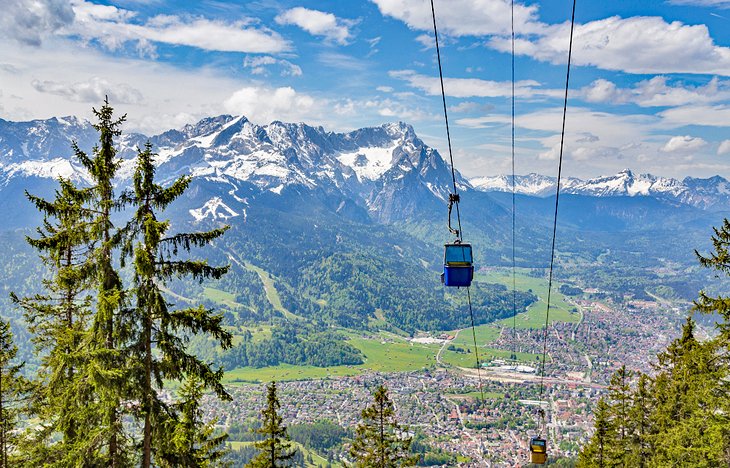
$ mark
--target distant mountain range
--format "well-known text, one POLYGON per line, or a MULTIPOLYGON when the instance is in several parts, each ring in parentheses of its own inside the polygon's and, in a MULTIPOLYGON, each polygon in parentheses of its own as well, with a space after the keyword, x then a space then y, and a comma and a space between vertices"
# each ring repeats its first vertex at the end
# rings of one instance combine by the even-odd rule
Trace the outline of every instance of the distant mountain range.
MULTIPOLYGON (((660 177, 649 174, 636 175, 628 168, 617 174, 584 180, 576 178, 567 178, 561 181, 561 193, 601 197, 647 196, 680 203, 704 209, 727 209, 730 201, 730 182, 722 177, 699 178, 687 177, 682 180, 660 177)), ((515 176, 515 193, 544 197, 555 195, 557 178, 532 173, 524 176, 515 176)), ((512 192, 512 176, 488 176, 471 179, 470 182, 475 189, 487 192, 493 191, 512 192)))
MULTIPOLYGON (((424 143, 409 124, 399 122, 342 133, 304 124, 276 122, 261 126, 241 117, 222 115, 152 136, 126 132, 116 140, 121 160, 118 186, 130 184, 137 149, 149 141, 158 155, 158 178, 165 182, 186 173, 194 176, 190 188, 165 214, 176 227, 228 223, 232 229, 217 245, 213 261, 232 263, 234 272, 222 283, 246 306, 235 312, 240 319, 273 315, 257 277, 246 264, 265 269, 277 286, 284 307, 298 315, 358 328, 383 319, 405 330, 456 328, 465 325, 464 307, 438 282, 442 244, 452 238, 446 228, 446 205, 451 186, 451 169, 437 151, 424 143)), ((624 292, 641 296, 646 287, 666 284, 665 277, 695 264, 693 249, 706 247, 712 228, 729 212, 730 184, 723 177, 674 179, 634 174, 626 170, 614 176, 585 180, 570 178, 563 180, 558 242, 563 278, 579 272, 578 280, 600 287, 625 275, 635 280, 619 282, 624 292), (596 271, 590 279, 584 276, 588 267, 596 271)), ((16 253, 0 259, 0 280, 10 290, 32 287, 30 270, 38 267, 22 236, 42 221, 25 197, 25 191, 49 198, 53 197, 59 175, 86 184, 88 176, 73 157, 72 140, 89 152, 99 138, 91 123, 71 117, 25 122, 0 121, 0 210, 3 214, 0 248, 16 253)), ((467 179, 457 172, 457 182, 462 195, 461 213, 466 239, 474 243, 478 268, 511 265, 511 178, 502 176, 467 179)), ((516 227, 517 266, 543 268, 549 260, 555 179, 531 173, 515 178, 518 205, 516 227)), ((511 296, 500 288, 486 287, 478 294, 480 322, 510 313, 511 296)))
MULTIPOLYGON (((449 167, 435 150, 427 146, 418 138, 410 124, 395 123, 343 133, 327 132, 322 127, 276 122, 261 127, 244 118, 225 115, 204 119, 196 124, 150 137, 138 134, 126 134, 118 140, 119 154, 123 161, 119 174, 121 184, 133 174, 135 150, 149 140, 158 154, 159 172, 166 179, 189 173, 198 181, 219 186, 216 195, 189 209, 190 215, 199 220, 206 217, 225 219, 238 216, 246 217, 246 211, 252 197, 265 193, 283 196, 290 190, 318 192, 325 197, 338 199, 337 210, 383 222, 403 220, 416 211, 442 205, 448 196, 451 179, 449 167)), ((71 142, 75 140, 82 149, 90 150, 96 138, 92 124, 71 117, 17 123, 0 120, 0 195, 12 197, 18 179, 38 180, 61 176, 84 182, 87 176, 71 156, 71 142)), ((464 189, 470 185, 460 177, 464 189)))
MULTIPOLYGON (((243 117, 221 116, 203 119, 196 124, 152 136, 131 133, 123 135, 118 142, 123 163, 119 175, 122 184, 133 174, 135 150, 149 140, 158 154, 159 173, 166 179, 189 173, 200 181, 219 186, 214 195, 187 210, 194 219, 246 217, 246 208, 251 199, 265 192, 285 197, 284 192, 291 190, 319 192, 326 198, 339 200, 336 210, 386 223, 405 220, 425 210, 442 208, 450 191, 450 168, 440 155, 418 138, 411 126, 401 122, 361 129, 347 133, 327 132, 323 127, 277 122, 260 127, 243 117)), ((87 176, 71 155, 71 142, 76 140, 82 149, 89 151, 97 139, 91 123, 71 117, 25 122, 0 121, 0 195, 11 199, 23 192, 16 190, 19 180, 26 179, 30 186, 60 176, 84 182, 87 176)), ((707 210, 724 210, 730 201, 730 183, 722 177, 673 179, 646 174, 636 175, 627 169, 615 175, 584 180, 568 177, 561 182, 561 193, 598 197, 627 197, 644 196, 707 210)), ((541 197, 554 196, 556 178, 532 173, 515 177, 515 190, 518 194, 541 197)), ((500 175, 466 179, 458 174, 460 189, 487 192, 512 192, 511 176, 500 175)))

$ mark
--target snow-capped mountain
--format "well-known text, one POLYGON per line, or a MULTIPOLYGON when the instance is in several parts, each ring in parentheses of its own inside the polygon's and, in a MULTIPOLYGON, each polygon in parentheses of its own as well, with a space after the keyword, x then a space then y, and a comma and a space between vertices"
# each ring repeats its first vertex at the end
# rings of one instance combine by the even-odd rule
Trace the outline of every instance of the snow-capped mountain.
MULTIPOLYGON (((289 191, 317 192, 339 204, 337 210, 355 210, 376 221, 387 222, 403 219, 416 211, 446 204, 451 181, 450 169, 436 150, 425 145, 416 135, 412 127, 402 122, 361 129, 347 133, 328 132, 324 128, 276 121, 264 126, 256 125, 245 118, 225 115, 203 119, 198 123, 150 137, 137 134, 126 134, 117 139, 118 153, 123 160, 118 176, 123 186, 133 175, 136 150, 149 140, 157 153, 158 173, 165 180, 189 173, 201 188, 193 192, 206 194, 190 201, 189 213, 194 219, 246 217, 246 209, 251 200, 264 194, 286 197, 289 191)), ((33 187, 45 180, 63 177, 82 182, 87 180, 87 175, 72 155, 72 142, 89 152, 97 136, 91 124, 71 117, 15 123, 0 120, 0 191, 16 186, 18 179, 31 179, 33 187)), ((469 184, 459 175, 463 189, 469 184)))
MULTIPOLYGON (((561 193, 584 195, 596 197, 616 196, 648 196, 668 201, 689 205, 703 209, 727 208, 730 198, 730 181, 718 176, 705 179, 688 177, 681 181, 676 179, 660 177, 649 174, 636 175, 627 169, 612 176, 606 176, 585 180, 574 178, 566 178, 561 183, 561 193)), ((544 197, 554 195, 556 187, 556 178, 532 173, 524 176, 515 176, 515 193, 544 197)), ((501 192, 512 192, 512 176, 493 176, 476 178, 469 180, 475 189, 486 192, 496 191, 501 192)))

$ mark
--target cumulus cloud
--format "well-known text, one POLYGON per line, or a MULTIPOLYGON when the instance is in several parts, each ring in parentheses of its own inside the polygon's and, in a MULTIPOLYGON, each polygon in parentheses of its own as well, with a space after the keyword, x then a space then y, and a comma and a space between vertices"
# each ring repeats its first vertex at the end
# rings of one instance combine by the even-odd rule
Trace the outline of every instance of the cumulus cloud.
POLYGON ((722 101, 730 98, 730 81, 713 78, 704 86, 685 86, 681 84, 670 84, 667 76, 657 76, 650 79, 641 81, 631 88, 620 88, 612 82, 604 79, 597 79, 589 85, 580 89, 579 94, 588 102, 620 104, 630 102, 643 107, 669 106, 679 106, 689 104, 698 104, 722 101))
MULTIPOLYGON (((615 16, 575 26, 573 64, 592 66, 609 70, 618 70, 634 73, 696 73, 730 76, 730 48, 715 44, 705 25, 686 25, 678 21, 668 23, 661 17, 639 17, 623 18, 615 16)), ((516 41, 515 50, 517 54, 556 64, 565 64, 569 43, 569 23, 546 27, 543 34, 534 39, 522 37, 516 41)), ((512 47, 508 37, 494 37, 489 40, 489 45, 503 52, 509 52, 512 47)))
POLYGON ((297 65, 283 59, 277 59, 271 56, 247 56, 244 60, 243 64, 244 68, 250 68, 253 75, 268 75, 268 67, 272 65, 278 65, 280 68, 280 72, 281 76, 302 76, 302 69, 297 65))
POLYGON ((696 150, 705 146, 708 143, 703 139, 698 137, 686 136, 674 136, 668 140, 666 144, 661 149, 661 151, 669 153, 682 152, 686 152, 696 150))
POLYGON ((241 20, 230 22, 200 18, 189 19, 171 15, 160 15, 153 17, 142 23, 135 22, 135 12, 111 6, 94 4, 83 0, 75 0, 73 4, 76 20, 58 32, 70 36, 77 36, 87 41, 97 41, 109 49, 114 50, 128 43, 134 43, 139 51, 148 54, 153 54, 152 43, 162 43, 194 47, 206 50, 257 53, 276 53, 290 49, 290 44, 274 31, 254 26, 251 21, 241 20))
POLYGON ((333 14, 301 7, 297 7, 285 11, 277 16, 275 20, 278 24, 285 25, 295 25, 313 35, 325 37, 327 39, 343 45, 347 44, 351 34, 349 28, 354 22, 340 19, 333 14))
POLYGON ((252 121, 261 124, 267 124, 275 120, 296 121, 307 120, 308 113, 314 109, 317 103, 314 98, 308 95, 299 93, 290 87, 271 88, 255 86, 247 86, 238 90, 229 97, 224 103, 226 110, 231 113, 244 115, 252 121))
MULTIPOLYGON (((444 78, 444 87, 447 95, 460 98, 475 97, 510 97, 512 92, 512 83, 507 81, 501 82, 471 78, 444 78)), ((389 76, 407 81, 413 87, 421 90, 430 95, 440 95, 441 91, 439 78, 419 74, 411 70, 402 70, 398 71, 390 71, 389 76)), ((540 83, 533 80, 522 80, 515 83, 515 95, 519 97, 531 97, 539 95, 558 97, 561 91, 540 89, 540 83)))
MULTIPOLYGON (((510 1, 506 0, 435 0, 435 7, 439 30, 444 33, 456 36, 479 36, 495 34, 510 34, 510 26, 509 19, 511 14, 510 1)), ((408 27, 415 30, 432 31, 433 26, 430 8, 426 8, 422 0, 370 0, 376 4, 383 15, 392 17, 406 23, 408 27)), ((515 30, 522 34, 539 32, 543 27, 537 20, 537 7, 515 3, 515 30)))
POLYGON ((67 0, 6 0, 2 2, 4 12, 0 16, 0 35, 31 46, 39 46, 44 38, 60 29, 73 23, 74 19, 74 11, 67 0))
POLYGON ((69 84, 55 81, 46 81, 32 80, 31 85, 39 92, 53 94, 67 98, 72 101, 79 102, 93 103, 96 104, 102 101, 107 97, 113 102, 119 104, 140 104, 143 100, 143 96, 140 91, 126 84, 122 83, 113 84, 104 79, 98 77, 94 77, 86 81, 69 84))
POLYGON ((725 140, 720 143, 720 144, 717 151, 717 154, 720 155, 730 154, 730 140, 725 140))

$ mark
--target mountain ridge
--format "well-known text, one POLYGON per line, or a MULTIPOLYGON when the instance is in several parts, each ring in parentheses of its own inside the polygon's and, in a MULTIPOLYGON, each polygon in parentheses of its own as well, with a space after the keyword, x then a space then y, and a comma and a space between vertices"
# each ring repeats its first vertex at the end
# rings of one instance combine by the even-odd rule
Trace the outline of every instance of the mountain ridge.
MULTIPOLYGON (((727 206, 730 201, 730 181, 718 175, 707 178, 686 177, 681 180, 665 177, 659 177, 648 173, 636 175, 629 169, 625 169, 614 175, 583 179, 569 177, 561 180, 561 193, 599 197, 614 196, 651 196, 664 200, 688 205, 703 209, 714 209, 727 206)), ((515 175, 515 192, 519 194, 543 197, 554 195, 558 180, 554 177, 531 173, 523 176, 515 175)), ((485 192, 512 192, 512 175, 495 176, 479 177, 470 179, 472 186, 477 190, 485 192)))

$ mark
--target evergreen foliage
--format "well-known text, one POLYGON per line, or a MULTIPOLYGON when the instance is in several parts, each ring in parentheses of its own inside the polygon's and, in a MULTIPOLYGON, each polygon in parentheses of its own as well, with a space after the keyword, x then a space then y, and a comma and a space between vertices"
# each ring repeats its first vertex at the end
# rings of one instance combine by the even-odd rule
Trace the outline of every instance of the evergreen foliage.
POLYGON ((280 405, 276 392, 276 382, 271 382, 266 389, 267 396, 265 408, 261 411, 262 421, 262 425, 257 431, 264 439, 255 443, 255 447, 260 450, 259 454, 245 466, 255 468, 274 468, 291 466, 291 461, 297 451, 291 448, 286 428, 282 423, 283 419, 278 413, 280 405))
POLYGON ((204 466, 221 461, 225 436, 213 435, 212 424, 203 422, 199 403, 206 388, 212 390, 221 398, 229 398, 221 383, 223 369, 214 370, 187 350, 189 336, 206 336, 225 349, 231 345, 231 335, 222 328, 222 317, 201 306, 172 311, 162 292, 168 280, 189 277, 199 280, 220 278, 229 268, 209 266, 206 261, 178 259, 177 255, 206 245, 223 234, 226 228, 203 232, 166 235, 170 223, 158 220, 158 214, 183 193, 191 180, 184 176, 166 187, 156 184, 151 144, 138 152, 133 190, 116 197, 112 183, 119 165, 114 142, 126 117, 116 119, 107 100, 99 110, 93 109, 98 121, 99 142, 90 157, 74 143, 75 156, 90 175, 90 185, 82 188, 62 178, 54 200, 26 195, 45 218, 35 237, 27 242, 38 251, 49 274, 43 282, 45 293, 27 297, 10 296, 24 310, 41 362, 28 411, 42 422, 29 430, 17 453, 25 465, 126 467, 135 465, 204 466), (184 381, 179 402, 170 404, 159 398, 165 381, 184 381), (111 215, 131 205, 136 209, 132 219, 120 230, 114 226, 111 215), (133 257, 134 274, 131 287, 126 288, 116 267, 133 257))
POLYGON ((27 242, 40 253, 43 265, 51 275, 42 281, 46 293, 22 298, 11 293, 12 300, 24 310, 29 330, 32 334, 36 354, 41 356, 30 411, 42 421, 42 425, 28 439, 23 451, 27 462, 74 464, 90 457, 77 441, 77 427, 93 427, 97 424, 93 412, 92 392, 81 378, 81 370, 89 364, 89 335, 87 331, 91 316, 91 275, 94 267, 88 255, 92 249, 90 227, 92 212, 84 206, 92 194, 90 189, 78 189, 69 180, 59 179, 60 187, 54 200, 48 201, 26 193, 29 199, 44 216, 43 226, 37 229, 38 238, 27 237, 27 242), (59 432, 62 438, 50 447, 49 439, 59 432))
MULTIPOLYGON (((579 466, 629 466, 648 467, 671 466, 704 467, 730 466, 730 297, 711 297, 702 290, 694 308, 702 313, 719 315, 718 337, 701 342, 695 336, 695 323, 689 316, 682 330, 682 335, 671 343, 665 351, 659 354, 654 378, 641 374, 632 386, 630 373, 624 366, 612 376, 608 401, 600 401, 595 414, 595 434, 580 454, 579 466)), ((726 219, 721 227, 715 229, 712 239, 714 250, 707 256, 697 255, 702 266, 730 275, 730 222, 726 219)))
POLYGON ((225 442, 228 438, 227 434, 214 434, 214 421, 205 422, 200 408, 201 400, 205 386, 204 382, 192 373, 185 380, 179 391, 179 401, 176 405, 179 415, 175 420, 169 419, 165 420, 166 425, 165 430, 154 430, 155 439, 150 443, 157 448, 156 464, 163 467, 197 467, 226 466, 224 459, 228 452, 225 446, 225 442))
MULTIPOLYGON (((165 427, 164 419, 170 415, 170 409, 158 398, 165 380, 180 380, 188 374, 191 387, 187 389, 189 398, 194 397, 193 386, 200 382, 215 391, 220 398, 230 399, 220 382, 224 370, 213 371, 209 365, 186 351, 186 336, 203 332, 212 337, 225 349, 231 346, 231 335, 222 328, 222 315, 215 315, 203 307, 170 310, 161 290, 172 277, 179 278, 189 276, 201 281, 208 278, 219 279, 229 267, 211 267, 206 261, 173 259, 180 250, 189 252, 192 247, 203 247, 223 234, 226 228, 204 232, 182 233, 166 237, 170 222, 158 220, 157 212, 162 211, 183 193, 189 184, 190 178, 184 175, 166 188, 154 183, 155 169, 151 147, 148 142, 143 152, 139 150, 134 179, 134 192, 125 194, 124 199, 136 208, 133 219, 125 229, 126 242, 123 247, 124 254, 134 256, 134 294, 137 304, 126 316, 134 325, 128 352, 130 368, 141 405, 140 412, 144 420, 142 467, 149 467, 152 459, 152 432, 165 427)), ((155 438, 165 440, 164 436, 158 434, 155 438)))
POLYGON ((417 463, 419 456, 410 454, 410 447, 412 439, 407 432, 407 428, 403 428, 397 423, 393 404, 389 398, 385 387, 381 385, 375 391, 373 404, 362 411, 362 420, 356 429, 356 434, 350 450, 350 455, 354 458, 356 467, 364 467, 386 468, 404 466, 413 466, 417 463))
POLYGON ((8 322, 0 320, 0 468, 8 468, 16 463, 13 459, 14 452, 18 445, 18 437, 16 429, 17 420, 22 408, 22 403, 30 389, 29 383, 20 373, 23 364, 14 363, 18 349, 13 342, 13 336, 8 322))

